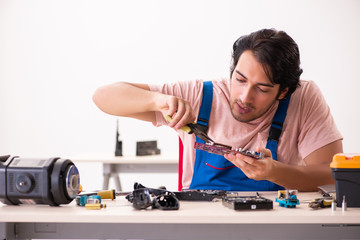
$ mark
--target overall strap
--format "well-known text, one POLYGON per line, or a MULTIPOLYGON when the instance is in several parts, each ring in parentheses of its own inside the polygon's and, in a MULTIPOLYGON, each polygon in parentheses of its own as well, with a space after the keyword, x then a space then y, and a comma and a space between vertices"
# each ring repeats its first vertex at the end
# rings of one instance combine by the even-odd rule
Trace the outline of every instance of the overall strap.
MULTIPOLYGON (((222 156, 196 149, 196 154, 195 161, 191 183, 189 187, 191 189, 220 190, 235 191, 276 191, 284 188, 266 180, 262 180, 258 181, 253 179, 249 179, 242 171, 222 156)), ((198 117, 198 124, 208 127, 208 123, 210 115, 213 95, 213 89, 212 82, 203 82, 203 92, 202 101, 198 117)), ((205 142, 196 136, 196 142, 203 143, 205 142)))
POLYGON ((212 103, 213 95, 213 86, 212 81, 204 81, 203 84, 203 93, 201 105, 199 112, 197 123, 208 127, 208 123, 210 115, 212 103))
POLYGON ((280 101, 274 117, 270 128, 269 135, 267 142, 266 148, 270 149, 272 153, 273 160, 277 160, 277 152, 278 142, 281 134, 287 111, 291 96, 291 94, 289 97, 282 101, 280 101))

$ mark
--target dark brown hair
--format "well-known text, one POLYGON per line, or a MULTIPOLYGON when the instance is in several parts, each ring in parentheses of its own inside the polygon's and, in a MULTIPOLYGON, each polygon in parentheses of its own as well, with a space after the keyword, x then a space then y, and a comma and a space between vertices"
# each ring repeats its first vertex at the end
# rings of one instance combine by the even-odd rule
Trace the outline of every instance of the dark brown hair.
POLYGON ((233 46, 232 63, 230 70, 232 75, 235 68, 241 55, 245 50, 251 50, 258 62, 262 64, 265 72, 271 82, 275 84, 280 84, 280 88, 279 93, 283 90, 288 87, 289 89, 287 96, 295 91, 295 90, 300 84, 300 76, 303 71, 300 67, 300 56, 298 46, 294 40, 289 35, 283 31, 278 31, 274 29, 264 29, 242 36, 234 42, 233 46))

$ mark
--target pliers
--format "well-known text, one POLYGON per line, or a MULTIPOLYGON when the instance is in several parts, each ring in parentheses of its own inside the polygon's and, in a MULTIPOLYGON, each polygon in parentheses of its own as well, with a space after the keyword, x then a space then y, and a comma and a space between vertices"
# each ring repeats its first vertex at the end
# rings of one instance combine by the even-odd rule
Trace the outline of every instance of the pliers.
MULTIPOLYGON (((240 153, 244 155, 252 157, 257 159, 264 158, 264 153, 258 153, 254 151, 247 151, 240 148, 235 150, 230 150, 233 148, 230 146, 226 145, 218 143, 217 143, 210 138, 207 134, 208 126, 203 125, 195 123, 191 123, 179 128, 182 130, 188 133, 189 134, 194 134, 205 142, 205 144, 200 143, 196 142, 195 144, 195 148, 220 155, 223 155, 229 153, 235 154, 240 153)), ((172 118, 169 116, 165 117, 168 122, 172 122, 172 118)))
MULTIPOLYGON (((207 144, 212 145, 216 144, 207 134, 208 127, 204 125, 202 125, 195 123, 190 123, 186 125, 180 128, 180 129, 189 134, 193 134, 193 133, 198 137, 207 143, 207 144)), ((171 120, 173 119, 169 116, 166 116, 166 120, 169 122, 173 121, 171 120)))

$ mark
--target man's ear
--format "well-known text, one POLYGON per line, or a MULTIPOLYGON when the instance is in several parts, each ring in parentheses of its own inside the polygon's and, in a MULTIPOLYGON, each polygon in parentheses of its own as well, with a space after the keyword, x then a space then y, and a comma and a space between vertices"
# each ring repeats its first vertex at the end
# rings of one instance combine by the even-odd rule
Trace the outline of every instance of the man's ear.
POLYGON ((286 88, 283 90, 281 92, 278 97, 278 100, 283 100, 287 94, 289 90, 288 86, 287 88, 286 88))

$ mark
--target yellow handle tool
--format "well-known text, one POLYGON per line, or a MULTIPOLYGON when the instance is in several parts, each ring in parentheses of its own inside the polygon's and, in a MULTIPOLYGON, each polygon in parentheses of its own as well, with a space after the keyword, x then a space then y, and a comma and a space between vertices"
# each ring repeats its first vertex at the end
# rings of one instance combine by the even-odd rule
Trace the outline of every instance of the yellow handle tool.
POLYGON ((97 195, 101 197, 101 199, 110 199, 112 200, 116 198, 116 195, 115 190, 101 190, 103 191, 99 191, 98 190, 97 195))
POLYGON ((98 210, 102 208, 106 208, 106 204, 102 203, 87 203, 86 205, 85 203, 85 208, 89 210, 98 210))
MULTIPOLYGON (((180 129, 186 132, 186 133, 190 133, 192 131, 190 127, 186 125, 180 128, 180 129)), ((172 118, 168 115, 165 117, 168 122, 170 123, 172 120, 172 118)))
MULTIPOLYGON (((196 123, 190 123, 186 125, 180 128, 180 129, 189 134, 193 134, 193 133, 198 137, 207 143, 211 144, 212 145, 216 143, 207 135, 208 127, 207 125, 204 125, 196 123)), ((165 117, 168 122, 171 122, 172 120, 173 119, 169 116, 167 116, 165 117)))

